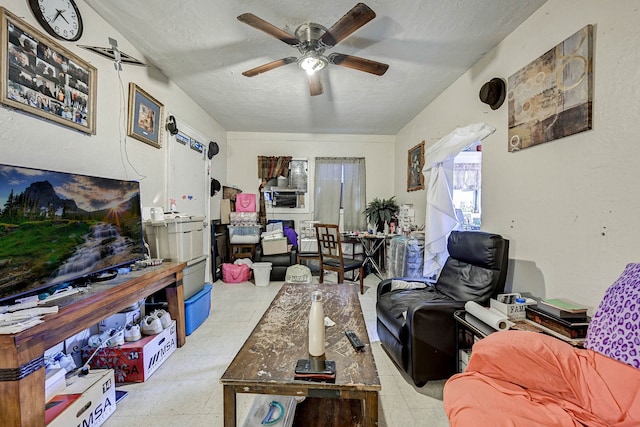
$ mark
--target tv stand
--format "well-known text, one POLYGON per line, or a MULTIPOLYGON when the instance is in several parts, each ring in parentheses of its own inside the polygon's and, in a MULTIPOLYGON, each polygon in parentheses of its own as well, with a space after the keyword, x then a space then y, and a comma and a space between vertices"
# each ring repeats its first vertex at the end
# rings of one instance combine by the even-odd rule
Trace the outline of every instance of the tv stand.
POLYGON ((112 279, 108 285, 93 283, 87 291, 56 300, 52 305, 59 305, 59 312, 44 317, 44 322, 17 334, 0 335, 0 412, 3 426, 12 427, 45 427, 45 377, 44 352, 67 338, 136 303, 143 298, 160 290, 165 289, 170 315, 176 321, 177 335, 177 346, 182 347, 186 341, 184 295, 182 283, 183 273, 186 263, 176 263, 168 262, 156 267, 151 267, 112 279))

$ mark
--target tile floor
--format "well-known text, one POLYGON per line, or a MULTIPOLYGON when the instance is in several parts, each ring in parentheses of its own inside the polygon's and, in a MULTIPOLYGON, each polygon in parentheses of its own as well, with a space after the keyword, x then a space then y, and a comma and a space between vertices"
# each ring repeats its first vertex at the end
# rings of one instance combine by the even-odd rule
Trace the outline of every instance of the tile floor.
MULTIPOLYGON (((222 399, 222 386, 219 379, 280 288, 283 282, 271 282, 269 286, 257 287, 252 283, 228 284, 218 280, 213 286, 211 316, 187 338, 186 345, 179 349, 144 383, 124 385, 117 388, 129 391, 129 395, 119 404, 116 411, 105 423, 105 427, 127 427, 149 425, 168 427, 214 427, 223 426, 222 399)), ((365 292, 360 299, 381 383, 379 427, 431 426, 436 427, 449 425, 442 406, 442 389, 444 381, 431 382, 419 389, 401 373, 382 349, 376 333, 375 320, 376 287, 379 280, 375 275, 369 275, 365 280, 365 292)), ((255 396, 243 394, 238 396, 238 425, 241 426, 255 396)))

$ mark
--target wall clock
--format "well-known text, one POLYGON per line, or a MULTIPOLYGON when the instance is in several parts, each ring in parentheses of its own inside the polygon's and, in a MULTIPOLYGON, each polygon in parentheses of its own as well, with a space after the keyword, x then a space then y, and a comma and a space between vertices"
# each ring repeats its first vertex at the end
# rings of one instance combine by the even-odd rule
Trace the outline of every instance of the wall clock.
POLYGON ((76 41, 82 36, 83 30, 83 25, 80 12, 74 0, 28 0, 31 9, 38 22, 48 33, 57 38, 66 41, 76 41))

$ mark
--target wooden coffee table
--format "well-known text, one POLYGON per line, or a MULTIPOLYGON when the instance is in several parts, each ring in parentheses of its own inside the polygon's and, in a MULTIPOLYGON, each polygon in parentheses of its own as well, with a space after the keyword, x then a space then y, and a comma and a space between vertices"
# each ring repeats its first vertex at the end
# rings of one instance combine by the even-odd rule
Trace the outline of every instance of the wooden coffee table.
POLYGON ((236 394, 241 393, 304 396, 306 400, 298 405, 294 426, 378 426, 378 395, 381 387, 357 293, 357 287, 343 284, 284 284, 269 307, 221 378, 224 396, 224 426, 236 426, 236 394), (337 324, 326 328, 326 359, 336 361, 336 383, 313 382, 294 379, 294 370, 297 359, 308 359, 308 315, 311 303, 311 293, 315 290, 322 290, 324 313, 337 324), (356 352, 344 334, 346 330, 353 330, 366 346, 364 352, 356 352))

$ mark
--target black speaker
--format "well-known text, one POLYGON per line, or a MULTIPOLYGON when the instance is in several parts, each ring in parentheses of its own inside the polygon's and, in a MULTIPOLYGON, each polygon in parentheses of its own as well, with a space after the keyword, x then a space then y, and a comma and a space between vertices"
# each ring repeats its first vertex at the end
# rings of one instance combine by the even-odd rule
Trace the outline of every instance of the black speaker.
POLYGON ((167 125, 166 123, 166 128, 169 132, 172 135, 176 135, 179 131, 174 116, 170 115, 168 118, 167 125))
POLYGON ((221 189, 221 185, 219 181, 215 179, 211 179, 211 186, 210 193, 211 197, 215 196, 220 189, 221 189))
POLYGON ((207 155, 209 159, 212 159, 212 157, 219 153, 219 147, 217 143, 212 141, 211 141, 209 145, 208 151, 207 155))

